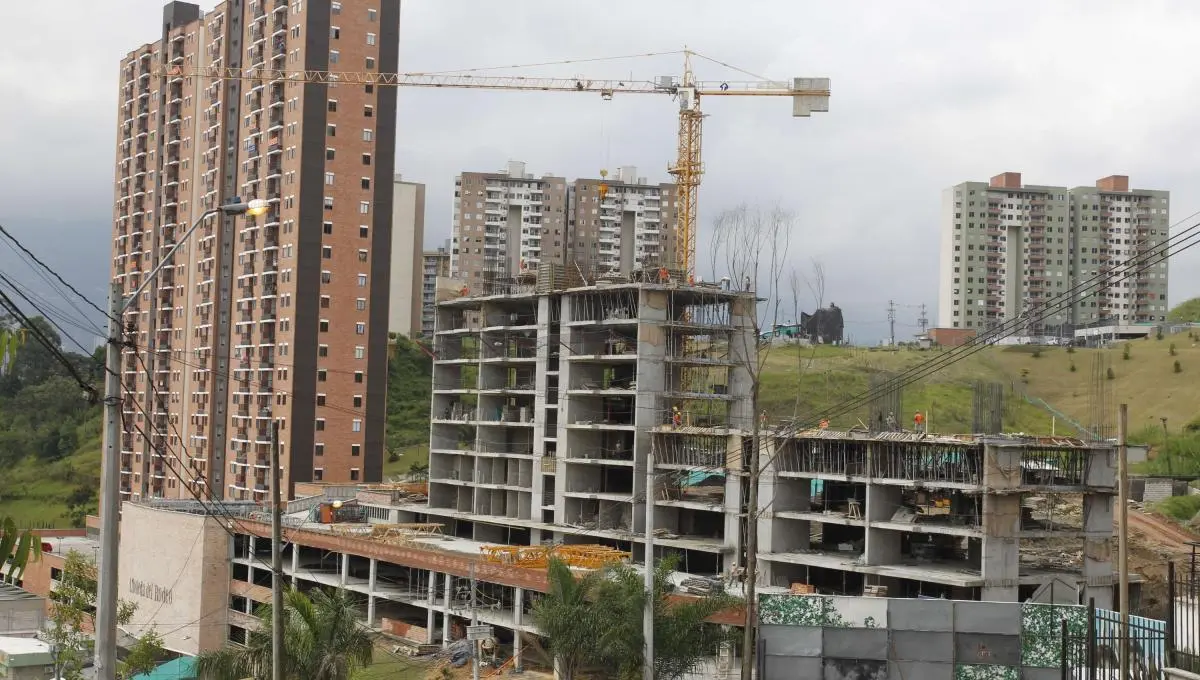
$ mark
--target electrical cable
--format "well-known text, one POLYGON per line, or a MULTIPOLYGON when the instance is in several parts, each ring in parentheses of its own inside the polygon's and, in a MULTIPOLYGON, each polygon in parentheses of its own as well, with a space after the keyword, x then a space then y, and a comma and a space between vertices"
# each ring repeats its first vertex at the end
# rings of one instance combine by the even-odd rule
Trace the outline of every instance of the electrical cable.
POLYGON ((81 389, 93 399, 99 398, 97 390, 82 377, 72 362, 64 356, 59 348, 45 336, 43 332, 28 318, 4 291, 0 290, 0 306, 14 316, 45 349, 65 368, 81 389))
MULTIPOLYGON (((0 234, 5 237, 22 252, 31 259, 52 275, 65 287, 106 318, 112 319, 111 315, 103 309, 91 301, 77 289, 66 281, 55 271, 35 255, 10 233, 0 223, 0 234)), ((71 304, 68 298, 68 304, 71 304)), ((65 295, 63 299, 67 299, 65 295)), ((83 315, 81 311, 76 308, 83 315)))

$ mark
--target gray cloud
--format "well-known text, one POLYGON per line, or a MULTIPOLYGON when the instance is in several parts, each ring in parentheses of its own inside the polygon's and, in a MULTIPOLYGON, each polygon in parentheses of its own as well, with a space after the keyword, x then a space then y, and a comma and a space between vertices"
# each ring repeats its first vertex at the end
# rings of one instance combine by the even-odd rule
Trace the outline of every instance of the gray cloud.
MULTIPOLYGON (((1200 208, 1200 153, 1189 143, 1200 131, 1194 112, 1199 75, 1189 68, 1188 42, 1200 23, 1200 7, 1188 2, 1017 1, 996 5, 937 1, 812 3, 761 0, 737 4, 682 0, 594 4, 545 0, 493 3, 458 0, 408 0, 402 12, 401 70, 431 71, 675 50, 684 45, 767 77, 832 76, 831 113, 792 120, 789 101, 732 99, 706 102, 705 177, 700 197, 702 223, 743 201, 792 208, 800 217, 791 257, 803 269, 811 257, 824 260, 830 273, 827 296, 844 307, 856 340, 871 341, 885 335, 885 301, 934 304, 936 297, 938 207, 942 187, 1008 170, 1021 171, 1029 183, 1087 184, 1110 173, 1130 174, 1134 186, 1172 190, 1176 220, 1200 208)), ((162 4, 155 0, 108 0, 59 6, 12 1, 0 9, 0 220, 90 291, 103 291, 107 268, 118 59, 156 32, 162 4)), ((629 96, 605 103, 590 95, 404 89, 400 97, 397 168, 407 179, 429 184, 428 243, 448 237, 453 175, 461 169, 498 169, 509 159, 525 160, 532 172, 594 177, 601 168, 636 164, 647 177, 663 182, 675 149, 675 107, 667 97, 629 96)), ((680 72, 678 56, 590 62, 525 70, 524 74, 645 78, 680 72)), ((1172 262, 1172 300, 1200 294, 1200 253, 1187 252, 1172 262)), ((733 71, 700 60, 696 70, 705 79, 742 79, 733 71)), ((903 308, 900 321, 915 324, 916 310, 903 308)))

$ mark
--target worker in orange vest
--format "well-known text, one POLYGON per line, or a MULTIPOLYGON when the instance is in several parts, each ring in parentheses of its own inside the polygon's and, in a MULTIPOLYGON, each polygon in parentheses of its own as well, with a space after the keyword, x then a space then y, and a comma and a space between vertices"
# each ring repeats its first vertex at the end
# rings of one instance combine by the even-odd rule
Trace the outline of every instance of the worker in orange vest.
POLYGON ((916 411, 914 417, 914 430, 917 432, 924 432, 925 417, 920 411, 916 411))

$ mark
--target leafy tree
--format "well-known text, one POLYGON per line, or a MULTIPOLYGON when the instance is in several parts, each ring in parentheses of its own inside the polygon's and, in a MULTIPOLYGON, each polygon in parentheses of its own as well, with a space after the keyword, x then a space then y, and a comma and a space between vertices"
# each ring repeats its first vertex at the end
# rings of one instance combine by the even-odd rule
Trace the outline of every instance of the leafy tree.
MULTIPOLYGON (((5 574, 4 563, 8 559, 7 575, 15 579, 20 578, 28 561, 40 557, 40 541, 31 530, 19 531, 12 517, 0 515, 0 576, 5 574)), ((18 349, 23 345, 25 338, 24 330, 13 328, 0 322, 0 378, 8 375, 15 369, 18 349)))
MULTIPOLYGON (((92 627, 97 593, 97 570, 95 564, 76 551, 72 551, 67 555, 58 585, 51 595, 50 627, 47 633, 47 641, 56 649, 55 664, 58 676, 64 680, 81 680, 84 665, 90 652, 91 635, 85 630, 85 626, 92 627)), ((118 604, 117 621, 122 625, 129 622, 136 610, 136 605, 121 600, 118 604)))
MULTIPOLYGON (((349 680, 358 669, 364 668, 372 662, 374 647, 373 635, 358 622, 358 609, 350 594, 342 590, 314 590, 311 596, 292 588, 284 593, 283 677, 289 680, 349 680)), ((272 676, 271 623, 271 607, 265 604, 257 613, 263 625, 249 633, 245 647, 232 647, 200 654, 196 660, 196 672, 199 680, 268 680, 272 676)))
POLYGON ((126 657, 119 665, 117 674, 118 680, 130 680, 137 675, 150 673, 156 668, 165 655, 162 638, 153 628, 143 634, 138 640, 128 651, 126 657))
POLYGON ((643 611, 650 605, 654 613, 655 678, 675 680, 692 671, 722 643, 734 639, 718 626, 704 622, 711 616, 736 604, 739 600, 722 592, 682 602, 673 602, 668 599, 673 589, 669 576, 678 566, 678 558, 668 557, 655 566, 654 591, 648 604, 643 584, 643 575, 629 565, 617 565, 576 577, 563 562, 552 561, 548 571, 550 591, 534 605, 533 618, 548 640, 549 648, 564 679, 570 680, 586 667, 598 668, 602 677, 624 680, 638 680, 643 672, 643 611))
POLYGON ((428 442, 430 403, 432 396, 432 359, 413 341, 403 336, 399 336, 389 343, 387 391, 387 448, 399 450, 412 445, 428 442))
POLYGON ((1191 323, 1200 322, 1200 297, 1190 299, 1173 307, 1167 315, 1167 321, 1177 323, 1191 323))

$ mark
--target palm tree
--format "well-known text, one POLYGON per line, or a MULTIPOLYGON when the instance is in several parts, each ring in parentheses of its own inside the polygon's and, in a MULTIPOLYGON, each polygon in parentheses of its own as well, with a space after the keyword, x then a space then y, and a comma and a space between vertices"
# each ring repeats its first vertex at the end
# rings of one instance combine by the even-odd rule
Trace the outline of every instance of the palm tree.
MULTIPOLYGON (((283 677, 289 680, 349 680, 355 671, 371 664, 375 637, 358 621, 358 610, 351 596, 342 590, 314 590, 311 596, 290 587, 284 594, 283 677)), ((249 633, 245 647, 230 647, 200 654, 195 662, 198 680, 268 680, 271 676, 271 607, 265 604, 257 614, 263 625, 249 633)))
POLYGON ((560 677, 564 680, 573 680, 579 671, 600 657, 600 632, 593 624, 598 609, 590 597, 603 578, 602 571, 592 571, 576 577, 566 563, 557 559, 550 559, 547 572, 549 591, 535 602, 532 611, 533 620, 544 636, 560 677))

